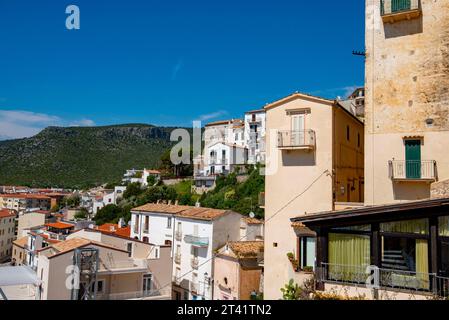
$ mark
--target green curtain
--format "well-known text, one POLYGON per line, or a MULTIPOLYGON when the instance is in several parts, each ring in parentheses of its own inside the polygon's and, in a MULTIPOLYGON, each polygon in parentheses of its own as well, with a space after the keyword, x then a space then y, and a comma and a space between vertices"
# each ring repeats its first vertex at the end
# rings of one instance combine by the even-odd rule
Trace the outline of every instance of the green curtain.
POLYGON ((449 216, 442 216, 444 217, 439 217, 439 234, 440 236, 449 237, 449 216))
POLYGON ((381 231, 386 232, 406 233, 425 234, 429 234, 429 224, 428 219, 420 219, 418 220, 412 220, 400 221, 385 223, 381 223, 381 231))
POLYGON ((416 268, 417 278, 419 282, 419 288, 428 290, 430 288, 429 277, 428 273, 429 273, 428 249, 428 240, 418 239, 416 241, 416 268))
POLYGON ((329 233, 328 258, 329 265, 328 276, 330 280, 343 280, 355 282, 359 282, 366 278, 365 269, 370 263, 370 236, 346 234, 329 233))

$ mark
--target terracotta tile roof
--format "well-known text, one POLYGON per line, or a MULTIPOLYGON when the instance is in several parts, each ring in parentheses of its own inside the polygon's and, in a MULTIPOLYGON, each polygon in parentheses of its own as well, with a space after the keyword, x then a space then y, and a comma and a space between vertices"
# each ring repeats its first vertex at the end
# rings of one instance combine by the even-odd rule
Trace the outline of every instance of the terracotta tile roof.
POLYGON ((265 221, 254 218, 246 217, 242 219, 244 219, 244 221, 248 224, 264 224, 264 222, 265 221))
POLYGON ((119 228, 118 224, 107 223, 100 226, 98 226, 94 229, 105 233, 115 234, 120 236, 129 237, 130 237, 131 230, 130 226, 119 228))
POLYGON ((234 253, 238 258, 257 258, 258 254, 264 251, 264 242, 262 241, 240 241, 238 242, 229 242, 228 245, 229 247, 234 253))
POLYGON ((135 207, 132 211, 150 212, 175 215, 181 217, 203 220, 213 220, 218 218, 232 211, 224 210, 208 208, 188 206, 175 205, 159 204, 150 203, 136 208, 135 207))
POLYGON ((66 240, 53 245, 51 246, 60 253, 67 252, 83 246, 85 246, 91 243, 91 241, 86 239, 80 238, 75 238, 67 240, 66 240))
POLYGON ((303 228, 306 226, 302 223, 300 222, 293 222, 291 225, 294 229, 303 228))
POLYGON ((161 174, 161 172, 157 170, 144 170, 150 174, 161 174))
POLYGON ((53 223, 47 223, 45 226, 57 229, 67 229, 74 228, 74 225, 61 222, 57 222, 53 223))
POLYGON ((0 194, 0 197, 6 198, 10 198, 27 199, 37 199, 46 200, 50 200, 50 197, 40 194, 0 194))
POLYGON ((25 246, 28 242, 28 236, 27 236, 20 238, 14 241, 13 240, 13 244, 22 248, 26 247, 25 246))
POLYGON ((114 246, 94 241, 82 238, 73 238, 68 240, 62 241, 44 249, 53 249, 57 252, 50 256, 50 257, 62 254, 76 249, 82 247, 90 245, 94 245, 119 251, 126 252, 126 251, 120 249, 114 246))
POLYGON ((16 215, 15 211, 7 209, 0 209, 0 219, 3 218, 8 218, 15 217, 16 215))

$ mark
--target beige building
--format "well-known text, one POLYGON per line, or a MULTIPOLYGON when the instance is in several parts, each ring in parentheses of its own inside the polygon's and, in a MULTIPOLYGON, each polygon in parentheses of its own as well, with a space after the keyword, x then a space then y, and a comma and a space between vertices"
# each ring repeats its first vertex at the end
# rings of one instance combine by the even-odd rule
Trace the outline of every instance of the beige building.
POLYGON ((365 99, 366 135, 365 178, 366 182, 365 201, 367 205, 391 203, 430 198, 433 185, 437 196, 447 194, 448 189, 442 181, 449 179, 449 167, 447 157, 447 150, 449 138, 449 52, 449 2, 428 0, 395 1, 385 0, 383 7, 380 0, 366 0, 366 95, 365 99), (437 190, 441 185, 444 190, 437 190))
POLYGON ((16 194, 0 194, 0 208, 5 209, 12 209, 21 212, 31 209, 50 210, 52 201, 52 198, 48 196, 40 194, 34 194, 18 193, 16 194))
POLYGON ((0 211, 0 263, 10 260, 12 255, 12 248, 13 242, 15 238, 15 225, 16 213, 14 210, 2 209, 0 211))
POLYGON ((37 210, 32 212, 22 212, 18 217, 18 230, 17 232, 18 238, 26 236, 30 228, 32 228, 45 225, 51 217, 50 211, 37 210))
POLYGON ((27 265, 27 253, 26 249, 28 242, 28 236, 25 236, 13 241, 12 256, 12 260, 13 264, 19 266, 23 265, 27 265))
POLYGON ((263 259, 264 245, 264 241, 241 241, 239 242, 230 242, 224 247, 220 249, 214 260, 214 300, 250 300, 252 294, 260 294, 262 290, 261 282, 263 271, 263 267, 259 264, 263 259))
MULTIPOLYGON (((75 237, 42 249, 39 253, 37 272, 42 284, 37 292, 37 298, 43 300, 72 300, 72 289, 66 285, 69 275, 68 270, 73 267, 77 249, 98 249, 98 268, 96 272, 95 290, 97 300, 107 299, 112 300, 132 299, 149 297, 160 291, 155 288, 153 274, 149 271, 148 264, 153 259, 158 259, 155 250, 147 250, 142 259, 133 258, 133 251, 141 249, 139 245, 133 246, 137 242, 129 239, 126 251, 121 247, 123 243, 113 236, 105 235, 98 231, 93 231, 94 233, 77 234, 87 238, 75 237), (109 239, 101 243, 90 238, 100 237, 102 241, 104 237, 109 239), (117 246, 105 242, 116 243, 117 246)), ((78 300, 86 290, 87 284, 81 279, 80 289, 78 293, 78 300)), ((165 266, 165 272, 170 272, 169 266, 165 266)), ((169 257, 169 249, 165 253, 169 257)))
MULTIPOLYGON (((364 132, 363 123, 337 102, 299 93, 296 93, 265 106, 267 121, 267 159, 265 197, 265 284, 264 296, 268 299, 277 299, 281 297, 280 289, 291 279, 298 276, 288 259, 287 252, 296 255, 299 251, 295 233, 291 227, 290 218, 315 212, 332 210, 337 207, 347 207, 363 202, 363 176, 364 132)), ((314 246, 312 238, 308 246, 314 246)), ((309 260, 313 266, 313 255, 309 260)))

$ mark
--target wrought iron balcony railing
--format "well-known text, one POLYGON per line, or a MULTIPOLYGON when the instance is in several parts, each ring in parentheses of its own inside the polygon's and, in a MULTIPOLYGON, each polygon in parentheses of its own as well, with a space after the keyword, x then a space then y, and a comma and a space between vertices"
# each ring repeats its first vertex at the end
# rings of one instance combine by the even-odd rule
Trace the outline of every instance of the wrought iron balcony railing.
POLYGON ((436 161, 432 160, 424 161, 407 160, 403 161, 393 160, 389 162, 389 172, 390 178, 394 181, 437 181, 436 168, 436 161))
POLYGON ((187 235, 183 238, 185 242, 197 247, 207 247, 209 244, 209 238, 207 237, 202 237, 191 235, 187 235))
POLYGON ((306 130, 302 131, 278 131, 278 148, 285 149, 314 149, 316 144, 315 131, 311 130, 306 130))
POLYGON ((393 22, 402 20, 415 18, 420 16, 421 12, 420 0, 381 0, 381 16, 385 22, 393 22))

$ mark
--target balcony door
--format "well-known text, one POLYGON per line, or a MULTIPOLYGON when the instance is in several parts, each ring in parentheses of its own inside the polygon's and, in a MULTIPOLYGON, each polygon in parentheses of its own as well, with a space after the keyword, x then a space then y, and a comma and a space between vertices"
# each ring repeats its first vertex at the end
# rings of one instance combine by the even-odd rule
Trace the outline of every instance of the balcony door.
POLYGON ((406 175, 407 179, 421 179, 421 140, 406 140, 405 143, 406 167, 406 175))
POLYGON ((292 142, 293 146, 299 146, 305 144, 304 141, 305 119, 305 115, 303 114, 295 114, 293 115, 292 116, 292 122, 291 126, 292 130, 292 142))

